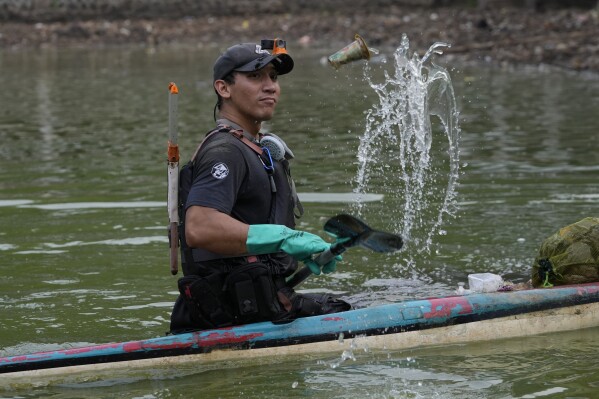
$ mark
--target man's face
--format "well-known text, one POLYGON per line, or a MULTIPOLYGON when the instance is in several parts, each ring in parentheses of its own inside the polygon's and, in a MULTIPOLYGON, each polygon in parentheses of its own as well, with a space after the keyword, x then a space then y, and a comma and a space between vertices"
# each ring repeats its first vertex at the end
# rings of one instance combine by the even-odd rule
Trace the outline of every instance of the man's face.
POLYGON ((273 117, 274 111, 280 95, 280 87, 278 81, 278 74, 273 65, 270 64, 259 70, 251 72, 236 72, 234 84, 229 85, 230 101, 230 105, 235 108, 238 113, 251 120, 259 122, 269 120, 273 117))

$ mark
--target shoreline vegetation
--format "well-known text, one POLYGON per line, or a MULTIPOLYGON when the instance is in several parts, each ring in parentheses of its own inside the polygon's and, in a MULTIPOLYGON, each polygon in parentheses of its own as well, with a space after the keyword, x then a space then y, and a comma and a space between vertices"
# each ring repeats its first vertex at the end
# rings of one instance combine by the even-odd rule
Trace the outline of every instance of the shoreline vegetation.
POLYGON ((352 41, 356 33, 362 35, 370 47, 381 49, 397 48, 404 33, 409 37, 412 48, 425 51, 435 42, 447 42, 452 46, 443 52, 446 56, 470 62, 498 65, 523 65, 548 66, 577 71, 599 72, 599 10, 598 6, 576 7, 564 7, 512 6, 509 1, 499 3, 488 0, 493 6, 422 6, 396 5, 375 7, 376 0, 363 8, 343 6, 336 10, 297 6, 290 12, 261 12, 227 15, 152 16, 139 12, 140 18, 104 15, 97 18, 83 17, 72 18, 67 14, 60 18, 20 18, 7 16, 0 23, 0 52, 28 49, 70 47, 99 48, 110 46, 137 45, 152 49, 163 46, 184 45, 203 47, 218 46, 276 36, 286 39, 289 47, 340 48, 352 41))

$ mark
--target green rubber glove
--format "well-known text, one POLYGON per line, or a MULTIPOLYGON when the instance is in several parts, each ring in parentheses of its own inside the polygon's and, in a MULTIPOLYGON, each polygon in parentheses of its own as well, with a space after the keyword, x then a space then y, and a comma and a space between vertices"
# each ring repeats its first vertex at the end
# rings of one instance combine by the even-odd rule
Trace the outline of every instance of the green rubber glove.
POLYGON ((248 252, 254 254, 261 254, 274 253, 283 251, 298 260, 303 261, 309 259, 314 254, 322 252, 328 249, 331 245, 317 235, 310 233, 291 229, 283 225, 267 224, 259 224, 255 225, 250 225, 246 242, 248 252))
POLYGON ((316 275, 320 275, 321 271, 326 274, 332 273, 332 272, 336 271, 336 266, 337 262, 342 261, 342 256, 338 254, 335 258, 324 265, 322 267, 311 258, 303 259, 304 264, 308 266, 311 272, 316 275))

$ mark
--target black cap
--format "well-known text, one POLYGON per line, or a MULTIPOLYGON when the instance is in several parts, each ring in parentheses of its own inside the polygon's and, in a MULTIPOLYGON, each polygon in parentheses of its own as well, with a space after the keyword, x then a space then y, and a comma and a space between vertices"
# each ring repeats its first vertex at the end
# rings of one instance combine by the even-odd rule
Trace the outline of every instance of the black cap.
POLYGON ((214 72, 213 81, 222 79, 233 71, 248 72, 262 69, 271 62, 280 75, 288 73, 293 69, 294 64, 293 60, 289 55, 285 53, 273 55, 268 51, 263 49, 260 45, 251 43, 246 43, 233 46, 227 49, 216 61, 213 68, 214 72))

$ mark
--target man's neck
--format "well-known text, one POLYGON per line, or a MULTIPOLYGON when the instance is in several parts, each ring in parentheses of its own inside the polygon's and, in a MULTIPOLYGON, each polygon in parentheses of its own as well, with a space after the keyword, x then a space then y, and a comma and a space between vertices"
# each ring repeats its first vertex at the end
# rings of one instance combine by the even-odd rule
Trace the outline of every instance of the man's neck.
POLYGON ((250 121, 225 111, 221 111, 219 115, 219 119, 226 119, 236 124, 248 133, 257 138, 261 127, 261 122, 255 121, 250 121))

